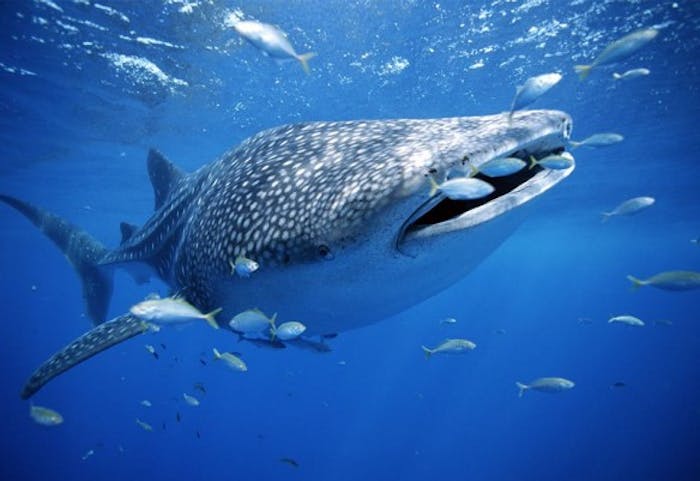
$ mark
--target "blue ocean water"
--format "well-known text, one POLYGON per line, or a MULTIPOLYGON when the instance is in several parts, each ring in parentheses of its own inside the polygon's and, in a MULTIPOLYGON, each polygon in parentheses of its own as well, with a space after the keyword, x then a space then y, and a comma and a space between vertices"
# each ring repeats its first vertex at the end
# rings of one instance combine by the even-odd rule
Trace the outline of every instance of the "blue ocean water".
MULTIPOLYGON (((575 173, 536 202, 523 226, 461 282, 411 309, 366 328, 340 333, 326 355, 290 349, 275 353, 240 344, 200 324, 141 336, 110 349, 49 383, 33 400, 60 411, 66 422, 50 429, 33 423, 18 393, 31 372, 50 355, 88 329, 78 279, 57 249, 13 210, 0 207, 0 293, 3 309, 0 392, 4 418, 0 447, 1 479, 284 479, 675 480, 700 480, 700 292, 629 291, 626 274, 644 277, 673 268, 700 271, 700 237, 699 90, 700 4, 694 1, 502 0, 467 2, 216 1, 12 0, 3 2, 0 17, 0 191, 46 207, 82 227, 109 246, 119 244, 119 221, 142 224, 153 210, 152 191, 144 165, 147 149, 156 146, 183 169, 191 172, 262 128, 308 120, 441 117, 498 113, 508 109, 516 86, 532 75, 557 71, 564 79, 532 107, 561 109, 573 115, 576 140, 597 132, 620 132, 626 140, 606 149, 577 149, 575 173), (230 29, 231 18, 253 19, 281 26, 299 52, 316 51, 308 77, 296 62, 277 65, 230 29), (661 32, 653 42, 618 65, 603 67, 581 83, 572 65, 590 62, 607 44, 636 29, 653 26, 661 32), (515 383, 543 376, 563 376, 576 382, 574 390, 556 394, 529 392, 519 399, 515 383), (466 337, 478 347, 464 356, 424 359, 419 346, 436 344, 446 337, 466 337), (600 213, 639 194, 656 197, 656 204, 641 214, 600 223, 600 213), (251 370, 243 375, 211 364, 210 347, 241 351, 251 370), (608 317, 631 313, 648 322, 641 330, 607 324, 608 317), (638 67, 651 69, 650 76, 615 82, 610 74, 638 67), (197 393, 202 405, 193 408, 182 401, 182 392, 197 393), (136 426, 136 417, 154 426, 150 433, 136 426), (147 343, 157 347, 158 361, 143 348, 147 343), (439 325, 448 316, 459 320, 456 325, 439 325), (202 382, 207 394, 192 388, 202 382)), ((118 272, 109 315, 116 316, 150 292, 167 290, 158 280, 142 287, 118 272)))

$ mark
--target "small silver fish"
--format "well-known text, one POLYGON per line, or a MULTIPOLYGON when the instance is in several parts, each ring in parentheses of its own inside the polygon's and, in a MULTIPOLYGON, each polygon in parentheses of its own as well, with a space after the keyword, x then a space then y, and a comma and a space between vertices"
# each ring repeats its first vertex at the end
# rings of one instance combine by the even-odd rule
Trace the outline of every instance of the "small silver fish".
POLYGON ((304 71, 308 74, 310 71, 308 64, 309 60, 317 54, 313 53, 298 54, 287 38, 286 34, 279 29, 271 25, 255 21, 238 21, 232 25, 238 34, 266 55, 279 60, 296 59, 301 65, 304 71))
POLYGON ((139 403, 143 406, 146 407, 152 407, 152 403, 148 400, 143 400, 139 403))
POLYGON ((149 352, 152 356, 153 355, 155 359, 159 359, 159 356, 154 347, 155 346, 149 345, 151 344, 148 344, 144 345, 144 347, 148 353, 149 352))
POLYGON ((429 195, 432 197, 439 191, 452 200, 466 200, 482 198, 489 195, 495 190, 492 185, 480 179, 467 177, 462 177, 448 180, 438 185, 436 181, 430 175, 431 190, 429 195))
POLYGON ((235 331, 239 333, 258 333, 265 329, 270 328, 274 326, 277 314, 273 314, 273 316, 268 318, 263 312, 256 308, 245 311, 234 316, 229 323, 229 326, 235 331))
POLYGON ((644 68, 637 68, 633 69, 627 71, 622 74, 617 73, 613 73, 612 76, 615 80, 627 80, 649 75, 651 70, 644 68))
POLYGON ((90 449, 83 455, 81 459, 84 461, 86 460, 93 455, 94 455, 94 450, 92 449, 90 449))
POLYGON ((649 286, 670 291, 682 291, 700 288, 700 272, 688 271, 668 271, 659 273, 647 279, 642 280, 630 275, 626 277, 632 284, 633 290, 643 286, 649 286))
POLYGON ((581 141, 574 141, 570 140, 569 143, 572 148, 576 148, 582 146, 591 147, 593 148, 610 146, 625 140, 622 135, 615 133, 597 133, 599 134, 594 134, 587 138, 581 141))
POLYGON ((531 77, 526 80, 523 85, 516 88, 516 94, 513 100, 510 113, 511 118, 515 110, 519 110, 531 104, 557 84, 561 80, 562 75, 558 73, 549 73, 531 77))
POLYGON ((489 161, 474 169, 472 176, 480 173, 489 177, 496 178, 511 175, 520 171, 527 165, 525 161, 515 157, 501 157, 489 161))
POLYGON ((560 154, 551 154, 537 161, 534 156, 530 156, 530 164, 529 169, 531 169, 538 165, 548 169, 557 170, 562 170, 570 168, 574 165, 575 161, 574 157, 568 152, 563 152, 560 154))
POLYGON ((588 76, 593 68, 603 65, 614 63, 628 57, 652 40, 658 35, 659 31, 653 28, 644 28, 631 33, 609 44, 597 58, 589 65, 577 65, 573 68, 579 76, 580 80, 585 80, 588 76))
POLYGON ((542 392, 550 393, 554 393, 572 389, 575 385, 575 383, 567 379, 559 377, 542 377, 544 378, 539 378, 527 384, 516 382, 516 386, 519 388, 518 397, 522 397, 525 391, 530 389, 542 392))
POLYGON ((231 267, 232 273, 236 273, 239 277, 248 278, 254 272, 259 269, 259 264, 255 261, 244 256, 238 256, 234 262, 229 261, 231 267))
POLYGON ((61 414, 54 410, 46 407, 38 406, 31 404, 30 407, 30 417, 38 424, 45 426, 54 426, 62 424, 64 420, 61 414))
POLYGON ((434 354, 461 354, 474 349, 477 345, 471 341, 464 339, 447 339, 436 347, 432 349, 422 345, 421 347, 427 359, 431 357, 434 354))
POLYGON ((141 419, 136 418, 136 424, 144 430, 149 432, 153 431, 153 427, 149 424, 145 422, 140 420, 141 419))
POLYGON ((183 398, 188 405, 195 407, 199 406, 200 404, 199 400, 193 396, 190 395, 186 393, 183 393, 183 398))
POLYGON ((619 323, 624 324, 635 327, 642 327, 646 324, 642 320, 634 316, 630 315, 620 315, 612 317, 608 320, 608 323, 619 323))
POLYGON ((213 348, 213 352, 215 360, 220 360, 224 362, 228 367, 235 371, 244 372, 248 371, 246 363, 241 359, 237 356, 231 353, 227 352, 221 353, 215 348, 213 348))
POLYGON ((620 204, 611 211, 602 213, 603 218, 602 219, 603 222, 607 221, 610 217, 623 215, 627 216, 636 214, 641 211, 649 207, 655 203, 655 199, 653 197, 643 196, 641 197, 636 197, 625 201, 620 204))
POLYGON ((214 317, 221 311, 221 307, 209 313, 203 314, 196 308, 183 299, 178 297, 169 297, 160 299, 147 299, 135 305, 130 308, 130 313, 135 316, 144 321, 160 324, 180 324, 202 319, 215 329, 219 328, 214 317))
POLYGON ((273 338, 276 338, 282 341, 285 341, 297 338, 304 332, 306 331, 306 326, 298 321, 291 321, 280 324, 281 325, 275 328, 273 327, 272 332, 273 338))
POLYGON ((440 325, 447 324, 456 324, 457 322, 457 320, 455 318, 449 317, 441 320, 440 321, 440 325))

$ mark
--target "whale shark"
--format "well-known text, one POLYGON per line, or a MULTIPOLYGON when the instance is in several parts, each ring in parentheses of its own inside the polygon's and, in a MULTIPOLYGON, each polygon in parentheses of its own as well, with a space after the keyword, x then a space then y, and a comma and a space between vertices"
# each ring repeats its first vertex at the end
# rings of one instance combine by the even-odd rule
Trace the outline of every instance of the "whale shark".
POLYGON ((225 329, 233 315, 251 308, 278 314, 278 319, 303 321, 310 336, 341 332, 371 324, 413 306, 457 282, 500 245, 528 215, 534 200, 567 177, 575 169, 550 170, 537 166, 501 178, 476 176, 492 184, 495 191, 481 199, 451 200, 439 191, 431 193, 429 178, 443 180, 502 156, 539 159, 565 150, 572 128, 572 120, 564 111, 534 110, 469 117, 313 122, 295 123, 261 131, 210 163, 189 174, 182 171, 155 149, 148 153, 147 166, 155 197, 153 215, 141 226, 121 223, 122 243, 111 250, 81 228, 40 207, 8 195, 0 195, 0 200, 20 212, 43 232, 66 256, 81 280, 87 316, 93 321, 93 327, 45 361, 30 377, 20 394, 27 400, 53 378, 98 353, 150 329, 148 324, 127 312, 107 321, 114 269, 125 269, 140 281, 154 275, 203 313, 222 308, 216 322, 225 329), (249 279, 233 275, 230 263, 240 255, 255 260, 261 266, 249 279))

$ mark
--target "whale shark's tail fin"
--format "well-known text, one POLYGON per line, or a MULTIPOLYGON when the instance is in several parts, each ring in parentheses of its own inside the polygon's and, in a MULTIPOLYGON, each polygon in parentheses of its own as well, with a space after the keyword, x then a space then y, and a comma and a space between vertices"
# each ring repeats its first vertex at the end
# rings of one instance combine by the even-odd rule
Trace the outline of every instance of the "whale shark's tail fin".
POLYGON ((42 364, 31 376, 25 385, 21 393, 22 399, 27 399, 32 396, 53 378, 104 350, 149 329, 148 324, 129 314, 125 314, 95 327, 69 344, 42 364))
POLYGON ((102 244, 82 229, 55 215, 31 204, 7 195, 0 195, 0 200, 12 207, 21 213, 36 226, 59 248, 69 261, 81 279, 83 295, 88 315, 96 325, 105 320, 113 286, 112 277, 112 269, 98 264, 108 251, 102 244))

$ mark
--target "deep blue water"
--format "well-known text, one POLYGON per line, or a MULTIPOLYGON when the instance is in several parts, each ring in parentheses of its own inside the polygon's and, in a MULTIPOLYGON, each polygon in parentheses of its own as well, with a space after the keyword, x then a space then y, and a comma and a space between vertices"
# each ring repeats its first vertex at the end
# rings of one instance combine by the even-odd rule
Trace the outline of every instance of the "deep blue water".
MULTIPOLYGON (((152 211, 152 194, 144 164, 148 147, 157 147, 186 171, 194 170, 260 129, 305 120, 483 115, 508 110, 516 86, 533 74, 562 72, 563 81, 533 106, 565 110, 574 117, 574 138, 610 131, 624 134, 625 142, 605 149, 576 150, 577 168, 570 178, 540 199, 524 225, 465 279, 433 298, 376 325, 344 333, 331 342, 333 352, 323 355, 290 349, 275 353, 229 342, 228 349, 242 351, 251 371, 241 375, 198 361, 226 337, 201 325, 140 336, 111 349, 52 381, 35 396, 35 403, 60 410, 66 422, 50 429, 34 424, 18 394, 30 372, 52 353, 88 329, 77 278, 56 248, 14 211, 0 207, 0 290, 3 310, 0 390, 4 429, 0 439, 1 479, 257 479, 700 480, 700 292, 629 291, 625 276, 680 269, 700 271, 700 246, 689 241, 700 237, 699 90, 700 4, 694 1, 561 1, 421 2, 415 1, 193 2, 176 1, 9 0, 0 4, 0 190, 46 207, 79 225, 110 246, 119 244, 119 221, 143 223, 152 211), (276 64, 239 39, 225 21, 232 14, 280 25, 300 52, 317 51, 308 77, 296 63, 276 64), (637 28, 658 27, 660 35, 636 55, 579 83, 572 65, 591 61, 608 43, 637 28), (478 346, 465 356, 424 360, 419 345, 436 343, 447 337, 467 337, 478 346), (559 375, 576 381, 575 389, 554 395, 529 392, 519 399, 514 382, 559 375), (636 216, 600 223, 599 213, 637 195, 654 195, 657 204, 636 216), (640 330, 607 325, 610 314, 633 313, 648 322, 640 330), (637 67, 650 68, 650 76, 616 83, 610 73, 637 67), (198 409, 186 405, 181 398, 198 381, 207 386, 198 409), (136 416, 155 426, 149 434, 134 424, 136 416), (158 346, 159 361, 143 349, 146 342, 158 346), (440 318, 457 317, 457 325, 439 326, 440 318), (298 468, 279 461, 284 457, 296 459, 298 468)), ((117 315, 151 291, 166 289, 159 281, 141 287, 119 272, 109 315, 117 315)))

